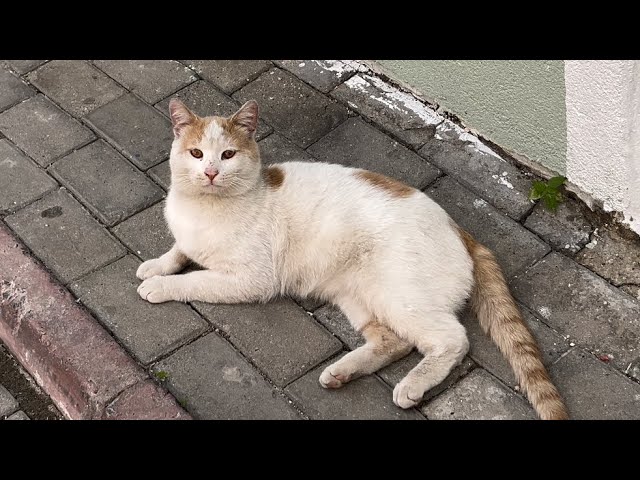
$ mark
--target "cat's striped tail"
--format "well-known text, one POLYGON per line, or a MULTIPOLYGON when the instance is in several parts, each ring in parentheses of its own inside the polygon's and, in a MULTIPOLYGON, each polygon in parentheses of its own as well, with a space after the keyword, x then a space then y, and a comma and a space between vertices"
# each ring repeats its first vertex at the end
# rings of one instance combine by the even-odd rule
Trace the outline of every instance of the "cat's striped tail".
POLYGON ((525 322, 509 290, 502 272, 491 251, 479 243, 467 232, 457 227, 459 233, 473 261, 474 267, 474 287, 471 300, 472 311, 477 317, 482 328, 496 344, 511 366, 523 392, 525 393, 541 419, 552 420, 568 419, 568 412, 561 396, 552 382, 542 361, 540 352, 536 342, 525 322))

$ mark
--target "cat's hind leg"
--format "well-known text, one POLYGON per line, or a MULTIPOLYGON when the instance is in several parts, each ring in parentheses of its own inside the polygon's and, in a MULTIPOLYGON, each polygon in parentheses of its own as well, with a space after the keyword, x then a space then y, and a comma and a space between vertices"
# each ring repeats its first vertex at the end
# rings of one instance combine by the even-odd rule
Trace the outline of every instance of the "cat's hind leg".
POLYGON ((326 368, 320 376, 319 381, 324 388, 338 388, 349 381, 364 375, 373 373, 383 367, 407 355, 412 349, 412 345, 398 337, 395 333, 384 325, 376 321, 372 321, 373 316, 363 308, 351 301, 341 301, 339 305, 354 327, 361 331, 366 340, 364 345, 348 353, 339 360, 326 368))
POLYGON ((174 243, 174 246, 167 252, 158 258, 145 261, 138 268, 136 274, 137 277, 142 280, 158 275, 170 275, 178 272, 184 268, 189 262, 189 258, 182 253, 174 243))
POLYGON ((399 336, 417 347, 424 357, 395 387, 393 393, 393 400, 396 405, 402 408, 409 408, 419 403, 425 392, 439 384, 448 376, 451 370, 461 362, 469 347, 466 332, 454 313, 438 312, 427 312, 425 318, 408 318, 400 322, 396 321, 391 325, 399 336))

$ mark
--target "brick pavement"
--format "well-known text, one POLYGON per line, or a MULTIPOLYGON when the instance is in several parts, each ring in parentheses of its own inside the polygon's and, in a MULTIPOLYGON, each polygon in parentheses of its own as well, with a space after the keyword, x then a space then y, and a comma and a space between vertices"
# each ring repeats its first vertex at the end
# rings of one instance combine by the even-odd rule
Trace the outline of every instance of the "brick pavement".
POLYGON ((280 61, 6 61, 0 68, 0 228, 4 223, 127 351, 152 380, 141 379, 109 404, 102 418, 118 418, 133 403, 147 397, 150 409, 168 390, 194 418, 431 419, 535 418, 533 410, 520 394, 508 364, 465 311, 461 317, 470 335, 471 349, 463 363, 416 408, 404 411, 392 405, 392 387, 420 359, 416 352, 372 376, 358 379, 338 391, 323 390, 317 381, 323 366, 363 342, 336 308, 302 299, 280 299, 267 305, 149 304, 137 297, 135 270, 140 261, 158 256, 172 244, 162 217, 162 203, 169 185, 168 156, 172 135, 167 114, 168 99, 177 95, 199 114, 229 114, 250 97, 258 100, 263 115, 257 135, 265 163, 290 160, 329 161, 366 168, 396 177, 429 193, 456 221, 495 251, 544 354, 544 358, 574 418, 640 418, 640 304, 638 298, 640 241, 602 224, 578 202, 569 199, 554 216, 526 199, 533 177, 409 95, 384 82, 355 62, 298 60, 280 61))

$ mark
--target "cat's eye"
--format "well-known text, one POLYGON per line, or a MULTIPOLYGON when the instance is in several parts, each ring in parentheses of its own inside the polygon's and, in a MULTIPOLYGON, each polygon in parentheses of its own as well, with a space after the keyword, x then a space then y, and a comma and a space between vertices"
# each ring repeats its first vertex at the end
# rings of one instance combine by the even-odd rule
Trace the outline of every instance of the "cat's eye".
POLYGON ((192 156, 198 159, 201 159, 203 156, 203 152, 199 149, 191 149, 190 152, 192 156))
POLYGON ((234 150, 226 150, 222 153, 221 158, 224 159, 229 159, 233 157, 235 155, 236 151, 234 150))

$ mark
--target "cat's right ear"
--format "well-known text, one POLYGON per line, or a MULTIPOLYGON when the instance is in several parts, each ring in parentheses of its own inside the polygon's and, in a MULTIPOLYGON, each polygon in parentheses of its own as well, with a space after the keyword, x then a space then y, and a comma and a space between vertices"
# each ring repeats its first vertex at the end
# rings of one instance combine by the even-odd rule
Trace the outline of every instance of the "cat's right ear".
POLYGON ((197 118, 195 114, 188 109, 178 98, 172 98, 169 103, 169 110, 175 138, 179 138, 186 127, 193 124, 197 118))

